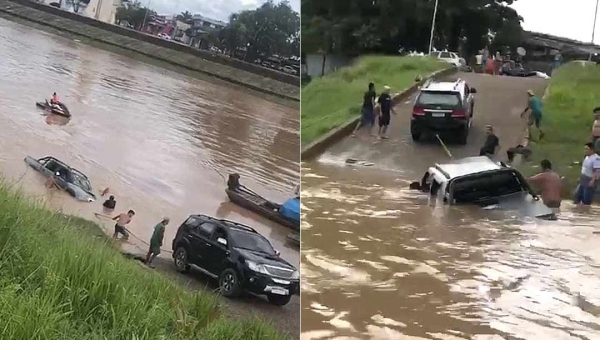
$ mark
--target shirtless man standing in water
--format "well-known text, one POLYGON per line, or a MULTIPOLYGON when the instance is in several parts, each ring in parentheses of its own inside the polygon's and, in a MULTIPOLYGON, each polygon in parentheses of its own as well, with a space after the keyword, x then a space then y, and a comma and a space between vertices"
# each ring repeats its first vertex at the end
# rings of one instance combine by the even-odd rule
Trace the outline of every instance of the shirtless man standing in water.
POLYGON ((550 161, 544 158, 541 162, 542 172, 529 178, 527 181, 540 190, 540 195, 545 205, 552 210, 554 215, 558 214, 562 199, 561 195, 562 185, 562 181, 559 175, 552 170, 552 165, 550 161))
POLYGON ((114 217, 113 220, 116 220, 115 229, 113 236, 113 238, 117 239, 119 233, 123 235, 123 239, 127 240, 129 238, 129 234, 126 229, 125 226, 130 223, 135 213, 133 210, 130 210, 126 213, 122 213, 117 216, 114 217))

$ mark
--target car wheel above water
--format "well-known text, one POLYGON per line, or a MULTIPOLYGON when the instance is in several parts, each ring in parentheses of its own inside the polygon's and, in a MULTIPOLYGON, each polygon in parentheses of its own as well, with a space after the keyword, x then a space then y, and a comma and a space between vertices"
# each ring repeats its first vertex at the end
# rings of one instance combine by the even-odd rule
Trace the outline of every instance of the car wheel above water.
POLYGON ((181 273, 185 273, 189 271, 190 266, 188 262, 188 257, 186 249, 184 247, 181 247, 177 248, 174 254, 174 258, 175 264, 177 271, 181 273))
POLYGON ((219 284, 220 290, 222 295, 226 297, 236 297, 240 295, 241 291, 240 286, 239 277, 235 270, 230 268, 223 271, 219 277, 219 284))

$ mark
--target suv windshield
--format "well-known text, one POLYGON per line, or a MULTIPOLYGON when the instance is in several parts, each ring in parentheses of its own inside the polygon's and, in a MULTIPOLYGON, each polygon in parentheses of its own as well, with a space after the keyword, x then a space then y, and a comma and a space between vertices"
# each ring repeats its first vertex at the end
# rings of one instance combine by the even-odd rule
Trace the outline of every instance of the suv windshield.
POLYGON ((449 106, 455 107, 456 106, 460 106, 460 98, 458 93, 448 92, 444 92, 422 91, 417 101, 417 105, 430 106, 430 105, 449 106))
POLYGON ((453 198, 457 204, 466 203, 470 203, 517 193, 523 191, 524 187, 514 171, 503 171, 499 172, 493 172, 480 175, 469 176, 464 178, 460 178, 455 181, 452 186, 453 198))
POLYGON ((443 58, 448 59, 452 58, 451 53, 447 52, 442 52, 440 58, 443 58))
POLYGON ((271 255, 275 255, 275 251, 269 242, 265 238, 258 234, 248 232, 239 230, 231 229, 230 232, 232 246, 235 247, 257 251, 265 253, 271 255))

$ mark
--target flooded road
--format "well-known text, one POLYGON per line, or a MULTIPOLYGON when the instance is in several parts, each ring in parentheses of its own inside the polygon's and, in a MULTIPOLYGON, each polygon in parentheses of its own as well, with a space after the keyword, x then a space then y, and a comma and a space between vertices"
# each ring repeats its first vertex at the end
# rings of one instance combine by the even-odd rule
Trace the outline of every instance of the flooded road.
MULTIPOLYGON (((183 75, 8 21, 0 19, 0 170, 8 181, 16 181, 29 194, 46 200, 49 206, 92 219, 105 198, 92 203, 77 202, 67 194, 46 189, 42 176, 27 168, 23 160, 27 154, 35 158, 51 155, 82 171, 89 177, 96 193, 107 187, 116 196, 117 206, 115 213, 133 209, 137 214, 129 227, 136 236, 145 241, 151 236, 153 226, 164 216, 170 216, 172 224, 167 227, 164 244, 167 251, 179 225, 189 214, 203 213, 249 224, 269 238, 285 259, 296 265, 300 262, 298 250, 284 243, 289 230, 230 204, 224 192, 226 175, 231 172, 240 172, 242 183, 273 200, 282 201, 291 196, 299 175, 299 112, 290 105, 275 104, 241 90, 183 75), (34 103, 49 97, 55 90, 74 116, 70 120, 57 116, 44 116, 34 103)), ((109 231, 113 223, 100 221, 109 231)))
MULTIPOLYGON (((600 210, 578 211, 566 201, 559 221, 551 222, 522 217, 511 212, 489 211, 473 207, 450 207, 432 204, 429 199, 407 189, 411 181, 420 179, 428 166, 447 157, 442 149, 433 143, 413 144, 408 129, 411 107, 408 101, 395 108, 399 115, 392 116, 391 139, 379 144, 367 136, 343 140, 316 160, 303 164, 302 173, 303 224, 302 229, 302 339, 338 340, 363 339, 379 340, 432 339, 450 340, 467 339, 600 339, 600 254, 597 250, 600 239, 593 231, 599 229, 600 210), (343 164, 347 158, 354 158, 369 166, 343 164)), ((546 83, 539 79, 517 79, 462 74, 478 90, 474 128, 467 146, 448 145, 454 157, 477 156, 484 137, 484 125, 493 124, 499 134, 502 151, 517 144, 522 136, 519 114, 525 106, 525 90, 532 89, 541 94, 546 83)))

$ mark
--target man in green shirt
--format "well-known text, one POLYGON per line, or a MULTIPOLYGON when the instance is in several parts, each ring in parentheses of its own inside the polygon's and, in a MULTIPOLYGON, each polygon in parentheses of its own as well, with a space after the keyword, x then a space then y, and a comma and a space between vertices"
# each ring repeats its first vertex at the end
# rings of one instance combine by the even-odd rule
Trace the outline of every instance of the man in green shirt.
POLYGON ((154 259, 160 254, 160 247, 162 246, 163 242, 165 228, 168 224, 170 220, 168 217, 166 217, 154 227, 154 231, 150 241, 150 247, 148 253, 146 257, 146 265, 147 265, 153 268, 151 264, 154 259))
POLYGON ((526 109, 522 112, 521 117, 529 110, 530 114, 528 119, 528 123, 529 129, 528 128, 529 136, 530 141, 531 139, 531 129, 535 123, 535 127, 539 130, 539 141, 543 138, 544 134, 540 126, 542 118, 542 102, 540 98, 536 97, 533 90, 527 91, 529 97, 528 101, 528 105, 526 109))

